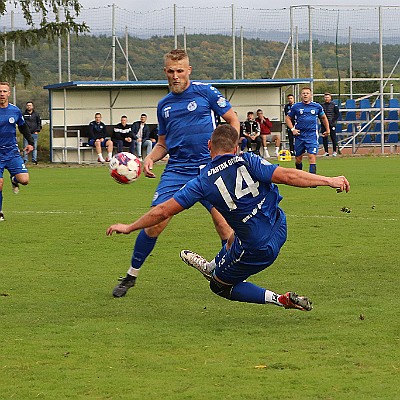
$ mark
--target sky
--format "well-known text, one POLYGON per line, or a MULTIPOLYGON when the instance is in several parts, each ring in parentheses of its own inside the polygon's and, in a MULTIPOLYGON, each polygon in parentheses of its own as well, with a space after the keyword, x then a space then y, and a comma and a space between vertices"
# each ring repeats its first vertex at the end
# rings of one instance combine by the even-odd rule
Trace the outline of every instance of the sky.
POLYGON ((324 5, 333 7, 334 5, 350 7, 363 5, 368 6, 399 6, 399 0, 355 0, 353 3, 348 0, 316 0, 300 1, 296 2, 292 0, 266 1, 267 0, 220 0, 217 2, 214 0, 201 0, 201 3, 197 0, 152 0, 151 2, 126 0, 80 0, 80 4, 85 8, 89 8, 106 6, 113 3, 120 7, 132 11, 142 11, 157 10, 171 7, 175 4, 181 7, 227 7, 233 4, 237 7, 261 9, 279 9, 296 5, 324 5))

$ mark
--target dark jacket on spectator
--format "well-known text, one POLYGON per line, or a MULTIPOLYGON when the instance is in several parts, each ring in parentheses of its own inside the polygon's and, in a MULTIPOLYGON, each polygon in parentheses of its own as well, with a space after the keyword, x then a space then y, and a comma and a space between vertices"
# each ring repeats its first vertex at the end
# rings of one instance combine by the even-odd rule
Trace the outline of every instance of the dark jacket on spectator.
POLYGON ((89 135, 89 140, 94 140, 104 138, 108 137, 107 136, 106 125, 102 122, 101 121, 98 125, 95 120, 89 123, 89 132, 88 137, 89 135))
MULTIPOLYGON (((135 121, 132 125, 132 131, 133 137, 136 141, 137 137, 137 134, 139 131, 141 125, 141 121, 135 121)), ((149 126, 145 123, 142 132, 142 142, 149 139, 150 137, 150 130, 149 126)))
POLYGON ((23 115, 25 122, 28 127, 31 134, 36 132, 40 132, 42 128, 40 115, 36 112, 34 111, 31 113, 28 112, 26 109, 23 115))
MULTIPOLYGON (((331 127, 335 127, 337 121, 339 117, 339 108, 335 103, 331 101, 332 102, 325 102, 321 104, 328 120, 330 128, 331 127)), ((322 126, 322 131, 326 131, 323 125, 322 126)))
POLYGON ((132 132, 131 126, 127 125, 123 126, 122 123, 118 123, 114 128, 112 138, 110 138, 114 141, 119 140, 124 140, 128 137, 130 137, 134 140, 134 136, 132 132))

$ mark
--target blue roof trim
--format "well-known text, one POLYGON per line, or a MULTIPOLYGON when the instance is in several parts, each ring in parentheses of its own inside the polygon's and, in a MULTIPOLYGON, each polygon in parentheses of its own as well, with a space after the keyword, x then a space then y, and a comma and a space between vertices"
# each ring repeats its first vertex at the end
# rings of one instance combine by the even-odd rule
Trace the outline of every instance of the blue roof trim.
MULTIPOLYGON (((115 87, 119 88, 128 87, 164 87, 168 86, 167 80, 150 80, 148 81, 74 81, 52 84, 44 86, 44 88, 49 90, 53 89, 76 88, 102 88, 109 87, 107 88, 115 87)), ((200 80, 192 79, 192 81, 201 81, 199 82, 214 84, 218 86, 244 86, 248 85, 257 86, 283 86, 299 84, 305 84, 310 83, 313 79, 306 78, 302 79, 260 79, 238 80, 200 80)))

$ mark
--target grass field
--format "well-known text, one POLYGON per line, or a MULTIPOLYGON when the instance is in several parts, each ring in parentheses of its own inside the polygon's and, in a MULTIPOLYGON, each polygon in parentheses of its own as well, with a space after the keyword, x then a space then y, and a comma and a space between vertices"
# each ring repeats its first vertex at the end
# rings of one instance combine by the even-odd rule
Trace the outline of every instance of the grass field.
MULTIPOLYGON (((31 184, 15 196, 5 184, 3 209, 6 219, 0 226, 0 399, 302 399, 400 399, 400 352, 399 295, 400 157, 318 159, 318 172, 328 175, 346 174, 352 185, 350 194, 337 194, 330 188, 306 189, 280 187, 284 199, 281 204, 288 217, 289 237, 276 263, 250 281, 281 293, 291 290, 308 295, 314 301, 314 311, 307 313, 275 307, 230 302, 211 293, 205 280, 180 260, 179 250, 189 248, 211 258, 220 248, 208 214, 199 205, 174 218, 141 271, 137 284, 125 298, 115 299, 110 294, 119 276, 126 273, 136 235, 105 237, 105 230, 111 223, 132 221, 148 209, 157 181, 143 178, 129 186, 118 185, 110 179, 106 166, 42 166, 30 168, 31 184), (351 213, 341 212, 342 207, 351 208, 351 213)), ((158 176, 163 169, 156 165, 158 176)))

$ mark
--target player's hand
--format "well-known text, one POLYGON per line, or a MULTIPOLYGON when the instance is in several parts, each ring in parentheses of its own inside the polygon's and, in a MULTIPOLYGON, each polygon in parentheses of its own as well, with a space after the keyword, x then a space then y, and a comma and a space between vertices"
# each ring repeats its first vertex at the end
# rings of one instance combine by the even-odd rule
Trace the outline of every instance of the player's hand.
POLYGON ((292 132, 294 136, 296 136, 300 135, 300 131, 298 129, 294 129, 292 132))
POLYGON ((27 153, 25 154, 28 154, 34 150, 34 147, 33 146, 28 144, 23 150, 25 152, 27 153))
POLYGON ((343 176, 340 176, 332 178, 330 185, 333 189, 334 187, 338 193, 345 191, 346 193, 350 191, 350 184, 346 177, 343 176))
POLYGON ((106 233, 107 236, 111 236, 113 233, 114 232, 118 234, 129 234, 130 232, 128 228, 129 228, 129 225, 125 224, 117 223, 119 224, 114 224, 107 228, 106 233))
POLYGON ((146 157, 143 163, 143 169, 145 176, 151 178, 155 178, 156 176, 152 171, 153 167, 153 163, 154 164, 152 159, 148 157, 146 157))

